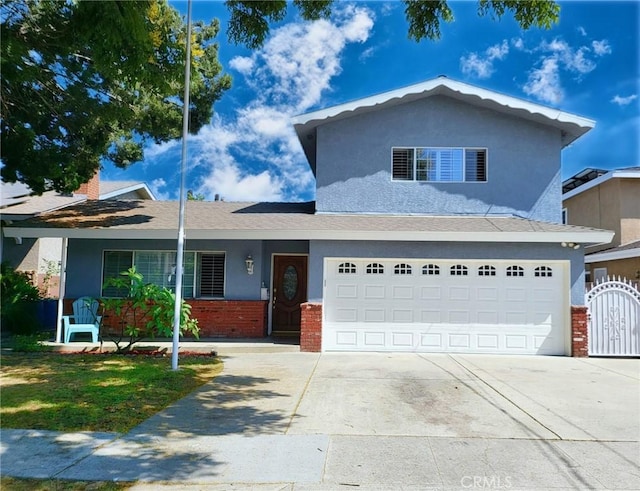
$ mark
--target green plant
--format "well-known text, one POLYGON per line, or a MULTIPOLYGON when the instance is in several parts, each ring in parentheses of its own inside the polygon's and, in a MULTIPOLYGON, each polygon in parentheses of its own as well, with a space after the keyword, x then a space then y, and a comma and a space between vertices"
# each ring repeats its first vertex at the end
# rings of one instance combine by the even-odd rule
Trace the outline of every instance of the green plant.
POLYGON ((15 334, 31 334, 37 331, 39 326, 36 315, 36 310, 33 304, 40 298, 38 289, 32 284, 28 275, 23 272, 17 271, 4 261, 0 266, 0 301, 1 305, 0 320, 3 328, 8 330, 15 334))
POLYGON ((15 335, 12 339, 12 343, 13 351, 26 353, 51 351, 51 347, 43 345, 41 341, 48 337, 48 335, 36 334, 30 334, 28 335, 15 335))
POLYGON ((53 298, 51 294, 51 287, 56 284, 54 277, 58 276, 60 272, 60 265, 59 261, 43 259, 43 265, 41 268, 41 270, 44 274, 41 285, 39 290, 41 298, 53 298))
MULTIPOLYGON (((174 293, 167 288, 144 282, 143 276, 133 266, 118 277, 108 279, 105 283, 105 288, 111 287, 126 291, 126 295, 119 298, 101 298, 104 314, 115 317, 118 321, 116 326, 103 322, 103 338, 107 338, 115 343, 117 352, 123 352, 130 351, 133 345, 145 338, 166 337, 171 337, 173 333, 174 312, 176 297, 174 293)), ((191 318, 191 306, 182 300, 180 319, 180 336, 189 331, 197 339, 199 332, 197 319, 191 318)))

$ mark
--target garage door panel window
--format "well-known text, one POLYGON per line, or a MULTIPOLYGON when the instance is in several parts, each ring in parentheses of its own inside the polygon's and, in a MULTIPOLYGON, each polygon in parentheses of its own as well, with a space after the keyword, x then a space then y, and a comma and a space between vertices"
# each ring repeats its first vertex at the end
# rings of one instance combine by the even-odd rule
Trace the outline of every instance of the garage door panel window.
POLYGON ((394 267, 394 274, 397 275, 411 275, 412 273, 412 269, 410 265, 405 263, 399 263, 401 264, 396 264, 394 267))
POLYGON ((440 267, 434 264, 427 264, 422 267, 422 274, 425 275, 440 275, 440 267))
POLYGON ((496 276, 496 269, 494 266, 488 265, 483 265, 478 268, 478 275, 481 276, 496 276))
POLYGON ((524 270, 521 266, 513 265, 506 268, 506 276, 509 277, 524 277, 524 270))
POLYGON ((366 266, 366 274, 384 274, 384 267, 382 264, 378 263, 371 263, 366 266))
POLYGON ((534 276, 537 277, 552 277, 552 270, 550 267, 546 266, 539 266, 534 269, 534 276))
POLYGON ((339 264, 338 269, 338 273, 341 274, 356 274, 357 270, 356 265, 352 263, 346 262, 347 263, 343 263, 339 264))
POLYGON ((466 266, 462 265, 455 265, 450 267, 450 275, 453 276, 467 276, 468 274, 468 269, 466 266))

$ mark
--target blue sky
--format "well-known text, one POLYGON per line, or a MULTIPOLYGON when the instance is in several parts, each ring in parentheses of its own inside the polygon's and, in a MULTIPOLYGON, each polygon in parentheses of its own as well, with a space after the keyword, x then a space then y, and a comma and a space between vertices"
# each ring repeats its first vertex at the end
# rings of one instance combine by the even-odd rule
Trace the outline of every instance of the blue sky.
MULTIPOLYGON (((441 27, 441 40, 416 43, 407 39, 407 26, 401 2, 336 2, 332 19, 306 23, 298 18, 294 8, 284 21, 274 26, 262 49, 250 50, 226 42, 227 11, 222 1, 196 0, 193 5, 193 19, 220 18, 222 28, 219 37, 221 63, 234 79, 233 86, 216 105, 213 121, 188 140, 187 187, 211 200, 216 193, 228 201, 305 201, 314 199, 314 181, 289 120, 291 116, 431 79, 440 75, 593 119, 597 126, 562 152, 562 178, 568 178, 587 166, 609 169, 639 165, 640 104, 639 44, 640 2, 561 2, 561 19, 553 29, 522 31, 508 13, 499 23, 476 15, 476 2, 450 2, 456 21, 441 27)), ((160 199, 178 199, 181 141, 148 147, 144 161, 123 171, 107 164, 100 175, 103 180, 145 180, 160 199)), ((186 2, 172 1, 173 6, 186 13, 186 2)))

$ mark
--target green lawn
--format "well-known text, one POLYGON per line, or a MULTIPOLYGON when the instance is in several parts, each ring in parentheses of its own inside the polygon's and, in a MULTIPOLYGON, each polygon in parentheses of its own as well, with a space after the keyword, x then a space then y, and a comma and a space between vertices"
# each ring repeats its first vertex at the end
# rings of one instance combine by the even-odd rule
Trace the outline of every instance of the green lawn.
POLYGON ((116 491, 125 490, 136 483, 91 482, 81 481, 71 481, 47 479, 28 479, 20 478, 2 477, 0 480, 0 488, 4 491, 116 491))
POLYGON ((126 432, 144 420, 213 378, 222 371, 222 363, 215 357, 184 356, 179 359, 179 371, 172 371, 170 357, 133 356, 92 354, 22 353, 9 352, 2 355, 0 373, 0 389, 1 393, 0 420, 3 428, 36 429, 59 431, 95 431, 126 432))

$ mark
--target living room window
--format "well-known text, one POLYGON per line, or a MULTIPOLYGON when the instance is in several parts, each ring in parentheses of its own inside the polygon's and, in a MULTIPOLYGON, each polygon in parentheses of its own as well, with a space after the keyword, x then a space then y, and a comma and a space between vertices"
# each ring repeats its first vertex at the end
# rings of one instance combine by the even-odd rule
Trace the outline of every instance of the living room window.
MULTIPOLYGON (((103 258, 103 284, 108 278, 118 277, 120 273, 134 266, 139 273, 143 275, 144 281, 175 291, 176 273, 176 251, 104 251, 103 258)), ((225 254, 219 253, 186 251, 184 255, 183 266, 183 298, 201 297, 224 298, 225 254)), ((106 297, 116 297, 123 296, 127 292, 111 287, 102 289, 102 295, 106 297)))
POLYGON ((392 152, 392 180, 401 181, 448 182, 487 182, 487 149, 476 148, 412 147, 393 147, 392 152))

